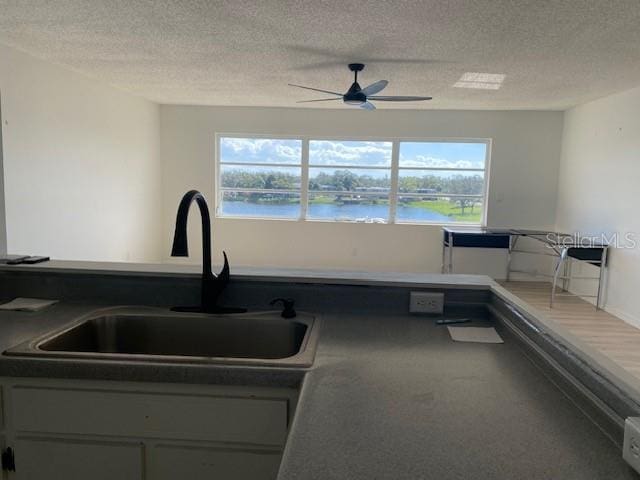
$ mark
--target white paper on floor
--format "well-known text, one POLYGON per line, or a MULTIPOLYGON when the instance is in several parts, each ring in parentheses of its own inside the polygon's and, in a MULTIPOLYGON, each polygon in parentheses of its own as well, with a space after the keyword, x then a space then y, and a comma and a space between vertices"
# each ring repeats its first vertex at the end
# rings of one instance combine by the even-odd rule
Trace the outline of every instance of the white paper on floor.
POLYGON ((33 298, 29 298, 19 297, 9 302, 1 305, 0 306, 0 310, 27 311, 35 312, 43 309, 49 306, 58 302, 58 300, 39 299, 33 298))
POLYGON ((494 343, 505 343, 493 327, 457 327, 447 326, 448 330, 452 340, 460 342, 494 343))

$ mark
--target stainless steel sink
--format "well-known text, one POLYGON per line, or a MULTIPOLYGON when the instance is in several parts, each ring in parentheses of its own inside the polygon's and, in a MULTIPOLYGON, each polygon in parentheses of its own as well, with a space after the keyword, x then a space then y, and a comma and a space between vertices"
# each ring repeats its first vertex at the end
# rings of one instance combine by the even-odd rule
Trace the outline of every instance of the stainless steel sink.
POLYGON ((161 309, 120 307, 98 311, 74 321, 62 328, 8 350, 4 354, 43 357, 180 362, 219 363, 291 366, 309 366, 313 361, 317 339, 317 317, 300 312, 295 319, 282 319, 277 311, 248 314, 220 315, 196 314, 180 314, 161 309))

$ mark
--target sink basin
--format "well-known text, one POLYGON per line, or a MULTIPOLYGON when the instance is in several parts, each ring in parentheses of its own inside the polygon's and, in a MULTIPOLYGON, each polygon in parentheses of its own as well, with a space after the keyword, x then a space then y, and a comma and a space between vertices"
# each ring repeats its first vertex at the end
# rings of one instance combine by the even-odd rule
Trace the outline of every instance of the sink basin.
POLYGON ((180 314, 157 309, 129 311, 125 308, 116 308, 93 313, 75 321, 60 329, 6 351, 5 355, 16 355, 46 357, 133 360, 149 361, 227 363, 292 366, 307 366, 312 363, 316 341, 316 318, 308 314, 299 314, 295 319, 282 319, 277 312, 266 312, 254 314, 228 315, 180 314))

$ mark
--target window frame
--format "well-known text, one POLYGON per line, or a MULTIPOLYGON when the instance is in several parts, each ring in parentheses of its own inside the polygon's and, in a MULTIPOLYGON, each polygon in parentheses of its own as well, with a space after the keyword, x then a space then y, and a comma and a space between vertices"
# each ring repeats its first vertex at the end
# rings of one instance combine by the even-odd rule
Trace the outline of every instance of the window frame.
MULTIPOLYGON (((309 192, 309 168, 326 168, 335 166, 322 166, 310 167, 309 158, 309 141, 338 141, 389 142, 392 147, 390 167, 377 167, 344 166, 345 169, 373 169, 388 170, 390 175, 389 210, 385 225, 475 226, 485 227, 487 223, 488 203, 493 138, 455 137, 381 137, 332 135, 293 135, 254 133, 226 133, 216 132, 214 147, 214 181, 215 197, 214 212, 215 218, 239 220, 287 221, 294 222, 363 223, 353 221, 316 218, 307 218, 309 192), (415 221, 396 221, 399 192, 399 175, 401 171, 439 171, 484 172, 483 190, 481 194, 469 196, 482 199, 481 219, 479 223, 465 222, 415 221), (258 189, 225 189, 221 187, 221 169, 223 165, 241 166, 243 165, 300 168, 300 191, 288 190, 277 190, 278 193, 292 193, 300 195, 300 213, 297 218, 256 216, 235 216, 222 214, 223 195, 225 191, 250 191, 269 193, 274 193, 274 190, 258 189), (413 143, 485 143, 485 169, 465 168, 419 167, 399 167, 400 146, 402 142, 413 143), (221 163, 220 152, 220 143, 222 138, 235 138, 289 140, 301 141, 301 164, 292 164, 270 163, 266 164, 231 162, 221 163)), ((461 197, 465 195, 433 194, 434 197, 461 197)), ((408 193, 404 196, 421 195, 408 193)))

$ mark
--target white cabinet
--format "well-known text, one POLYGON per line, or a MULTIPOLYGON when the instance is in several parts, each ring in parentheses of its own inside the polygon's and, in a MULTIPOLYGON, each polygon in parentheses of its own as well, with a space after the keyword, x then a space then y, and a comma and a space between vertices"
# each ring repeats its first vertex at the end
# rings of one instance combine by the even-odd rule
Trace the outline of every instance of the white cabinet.
POLYGON ((227 397, 215 395, 182 395, 163 393, 117 392, 83 389, 60 389, 25 387, 13 387, 13 416, 15 429, 22 432, 42 432, 72 434, 83 434, 200 440, 282 446, 286 440, 288 403, 286 398, 275 399, 227 397))
POLYGON ((75 480, 130 479, 163 480, 174 479, 275 480, 297 399, 297 390, 287 388, 175 385, 61 380, 0 379, 4 396, 4 443, 14 451, 15 472, 4 472, 9 480, 75 480))
POLYGON ((25 480, 53 480, 57 479, 72 480, 143 480, 143 446, 139 444, 134 444, 88 441, 79 441, 43 438, 17 438, 14 443, 16 471, 14 478, 25 480))
POLYGON ((163 445, 159 445, 152 451, 151 476, 154 480, 174 480, 178 479, 201 480, 221 479, 226 480, 267 480, 276 478, 282 453, 274 451, 246 450, 218 448, 209 448, 163 445))

